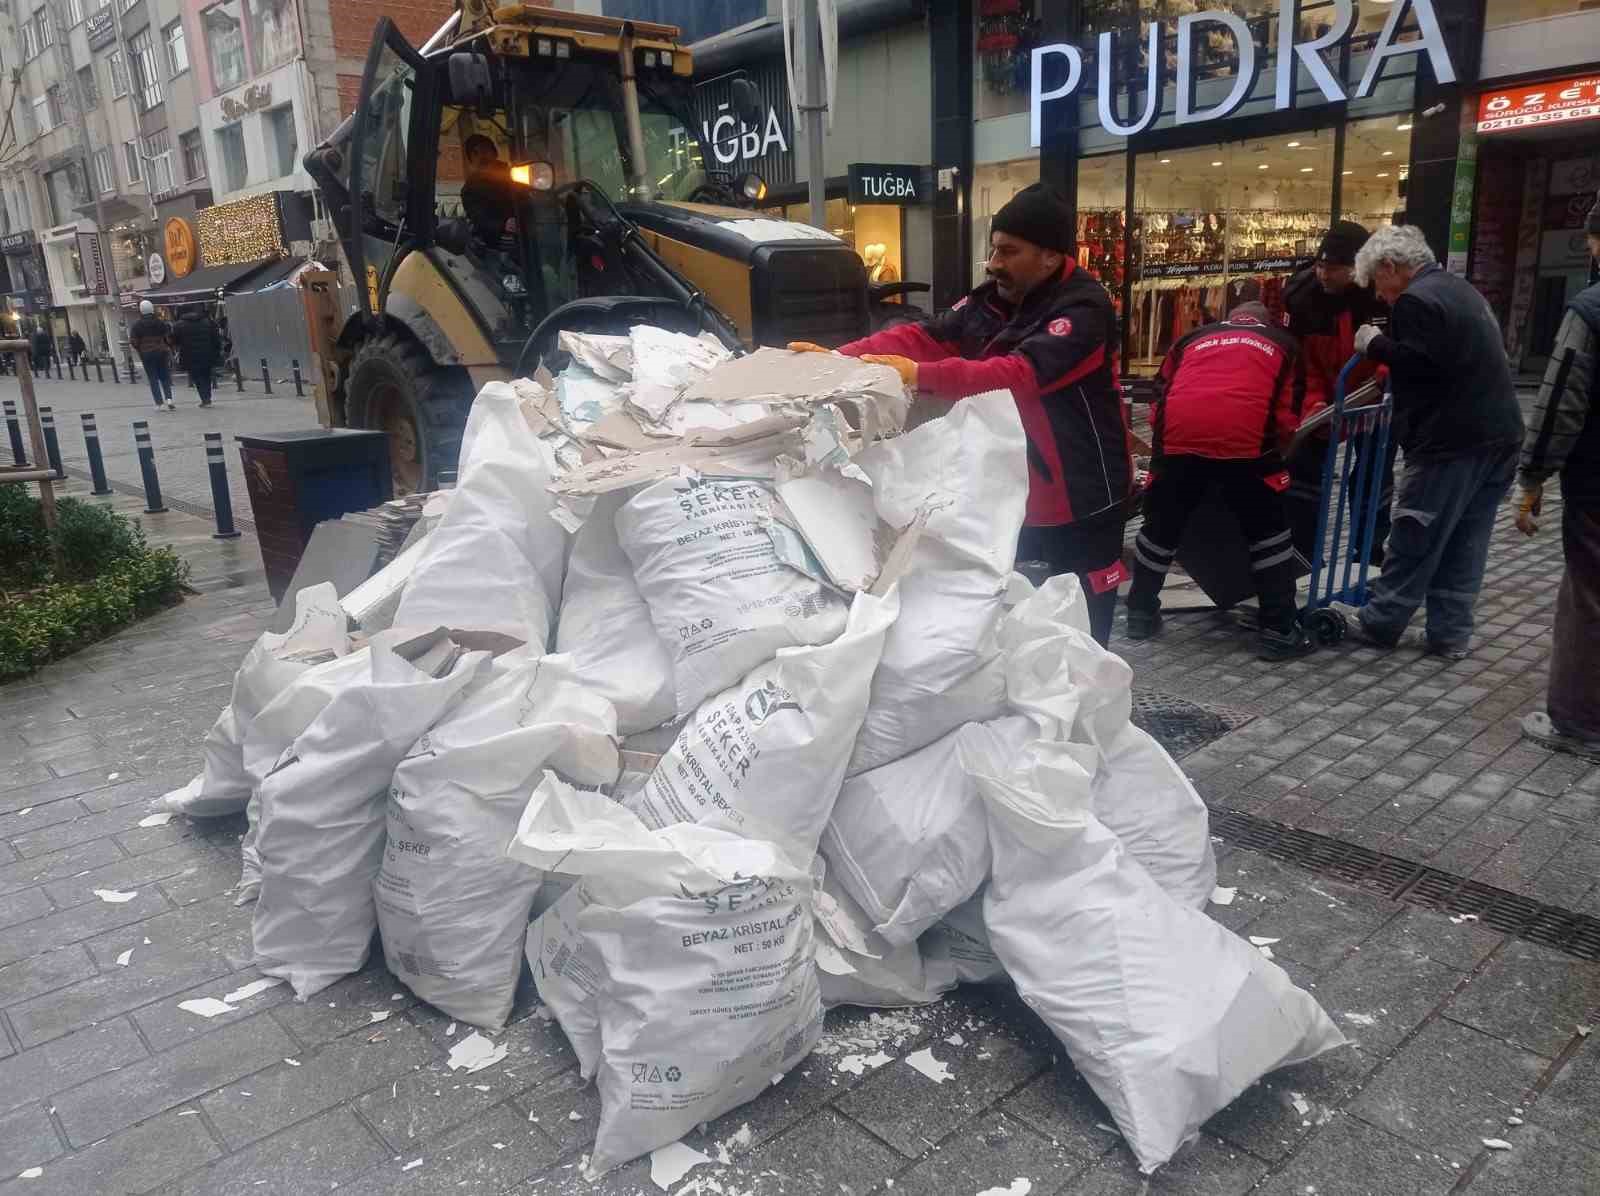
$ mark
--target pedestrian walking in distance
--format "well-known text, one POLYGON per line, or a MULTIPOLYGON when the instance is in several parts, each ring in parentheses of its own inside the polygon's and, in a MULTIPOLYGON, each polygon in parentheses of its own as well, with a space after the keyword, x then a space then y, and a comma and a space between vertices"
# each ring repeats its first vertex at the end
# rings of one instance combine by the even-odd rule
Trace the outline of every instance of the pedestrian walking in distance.
POLYGON ((67 348, 69 361, 75 368, 81 363, 87 351, 87 346, 82 334, 75 330, 69 336, 67 348))
MULTIPOLYGON (((1540 529, 1537 520, 1545 481, 1559 473, 1563 504, 1562 531, 1565 571, 1557 596, 1546 708, 1526 715, 1521 725, 1525 734, 1545 746, 1600 762, 1600 411, 1600 283, 1579 292, 1563 317, 1522 446, 1517 528, 1530 537, 1540 529)), ((1600 258, 1600 205, 1599 201, 1587 216, 1586 232, 1590 257, 1600 258)))
POLYGON ((31 340, 31 365, 35 377, 41 377, 47 374, 54 356, 55 348, 53 340, 47 328, 42 325, 34 331, 31 340))
POLYGON ((1425 644, 1427 652, 1456 660, 1467 656, 1474 625, 1473 607, 1481 588, 1496 510, 1510 487, 1523 437, 1523 424, 1498 323, 1485 299, 1466 281, 1440 268, 1421 231, 1411 225, 1377 229, 1356 256, 1356 284, 1372 284, 1392 309, 1387 333, 1368 323, 1356 330, 1355 349, 1389 369, 1394 400, 1394 427, 1405 462, 1396 491, 1388 551, 1367 603, 1358 609, 1337 604, 1365 641, 1388 649, 1398 646, 1413 614, 1426 605, 1425 644))
POLYGON ((1295 430, 1306 383, 1306 367, 1294 337, 1273 324, 1266 306, 1252 301, 1235 307, 1225 322, 1196 329, 1178 341, 1166 355, 1160 374, 1165 389, 1156 402, 1152 426, 1152 480, 1144 501, 1144 522, 1135 543, 1134 581, 1128 599, 1128 639, 1146 640, 1160 631, 1159 593, 1179 550, 1188 520, 1214 487, 1238 520, 1247 542, 1260 611, 1258 656, 1268 660, 1286 659, 1312 652, 1314 645, 1299 624, 1296 599, 1296 558, 1282 495, 1290 480, 1281 453, 1295 430))
MULTIPOLYGON (((956 400, 996 390, 1012 392, 1027 439, 1030 491, 1017 557, 1048 562, 1052 573, 1076 573, 1085 590, 1093 638, 1108 643, 1119 583, 1126 578, 1121 549, 1133 471, 1122 402, 1113 372, 1114 312, 1106 288, 1076 265, 1071 208, 1057 191, 1037 183, 1023 189, 992 216, 986 281, 948 310, 920 323, 899 325, 840 347, 839 353, 895 367, 908 388, 939 399, 956 400)), ((792 351, 826 351, 808 342, 795 342, 792 351)))
POLYGON ((200 307, 189 307, 173 327, 173 340, 177 348, 179 364, 189 375, 197 390, 202 408, 211 406, 214 374, 222 359, 222 340, 220 331, 214 321, 200 307))
POLYGON ((141 317, 131 327, 129 334, 133 347, 144 365, 153 398, 158 409, 173 411, 170 359, 172 328, 167 322, 157 316, 152 302, 144 299, 140 304, 141 317))

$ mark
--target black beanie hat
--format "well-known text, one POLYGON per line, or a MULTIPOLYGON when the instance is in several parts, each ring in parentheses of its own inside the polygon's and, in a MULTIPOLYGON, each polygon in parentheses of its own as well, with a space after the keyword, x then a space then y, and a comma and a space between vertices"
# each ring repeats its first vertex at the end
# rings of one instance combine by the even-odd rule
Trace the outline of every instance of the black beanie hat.
POLYGON ((1357 222, 1342 220, 1335 223, 1323 237, 1316 258, 1334 265, 1354 265, 1357 252, 1370 237, 1368 230, 1357 222))
POLYGON ((1070 254, 1074 248, 1074 235, 1069 216, 1069 207, 1064 197, 1055 189, 1036 183, 1021 190, 995 213, 991 222, 991 230, 1013 235, 1043 248, 1070 254))

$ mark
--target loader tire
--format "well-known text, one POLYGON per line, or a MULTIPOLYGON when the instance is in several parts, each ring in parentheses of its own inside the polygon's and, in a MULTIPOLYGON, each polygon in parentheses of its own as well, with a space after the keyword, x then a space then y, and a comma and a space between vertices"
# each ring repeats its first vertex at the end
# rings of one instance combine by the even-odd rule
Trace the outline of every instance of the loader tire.
POLYGON ((438 488, 441 474, 455 471, 467 416, 472 400, 471 383, 464 369, 436 366, 420 346, 397 334, 388 333, 366 340, 352 357, 346 391, 346 406, 350 427, 386 431, 395 496, 438 488))

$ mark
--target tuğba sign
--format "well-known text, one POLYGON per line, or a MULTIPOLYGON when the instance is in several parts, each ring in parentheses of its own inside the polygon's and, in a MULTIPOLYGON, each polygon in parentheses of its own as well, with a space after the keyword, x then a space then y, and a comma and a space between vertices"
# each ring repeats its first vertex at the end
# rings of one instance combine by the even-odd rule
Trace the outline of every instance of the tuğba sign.
POLYGON ((1600 118, 1600 76, 1592 75, 1563 81, 1491 91, 1480 96, 1476 129, 1480 133, 1497 132, 1600 118))
MULTIPOLYGON (((1314 38, 1300 40, 1297 0, 1278 0, 1274 109, 1288 109, 1294 101, 1296 63, 1303 67, 1329 104, 1370 95, 1388 59, 1425 54, 1439 83, 1456 81, 1433 0, 1395 0, 1371 50, 1363 75, 1353 92, 1347 96, 1322 55, 1349 38, 1357 18, 1352 0, 1331 0, 1325 27, 1314 38), (1403 21, 1408 12, 1416 17, 1415 37, 1400 42, 1403 21)), ((1183 15, 1176 20, 1175 125, 1222 119, 1234 113, 1253 91, 1258 73, 1258 49, 1248 23, 1234 12, 1221 9, 1183 15), (1195 109, 1196 64, 1193 52, 1197 29, 1223 31, 1234 43, 1238 64, 1231 88, 1221 102, 1208 109, 1195 109)), ((1144 112, 1124 123, 1116 111, 1112 64, 1119 60, 1112 31, 1099 33, 1096 48, 1098 117, 1103 128, 1113 136, 1131 137, 1149 128, 1159 113, 1165 83, 1164 22, 1152 21, 1143 55, 1148 65, 1143 88, 1144 112)), ((1041 146, 1044 105, 1072 97, 1083 80, 1083 52, 1076 45, 1058 43, 1036 47, 1031 51, 1030 145, 1041 146), (1044 77, 1047 69, 1058 79, 1064 66, 1065 79, 1047 90, 1044 77)))
POLYGON ((848 166, 849 202, 853 204, 884 204, 906 206, 925 204, 932 201, 927 169, 915 166, 889 164, 855 163, 848 166))

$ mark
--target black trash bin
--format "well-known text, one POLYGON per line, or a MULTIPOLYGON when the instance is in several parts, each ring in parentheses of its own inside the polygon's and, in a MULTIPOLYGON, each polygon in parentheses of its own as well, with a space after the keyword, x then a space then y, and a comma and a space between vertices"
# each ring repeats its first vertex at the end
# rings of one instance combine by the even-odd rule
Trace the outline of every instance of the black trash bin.
POLYGON ((257 435, 237 435, 256 532, 270 591, 275 601, 281 601, 317 523, 355 511, 367 510, 392 497, 390 464, 384 431, 318 428, 257 435))

